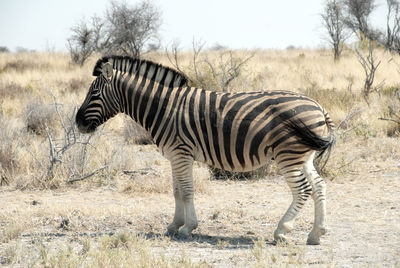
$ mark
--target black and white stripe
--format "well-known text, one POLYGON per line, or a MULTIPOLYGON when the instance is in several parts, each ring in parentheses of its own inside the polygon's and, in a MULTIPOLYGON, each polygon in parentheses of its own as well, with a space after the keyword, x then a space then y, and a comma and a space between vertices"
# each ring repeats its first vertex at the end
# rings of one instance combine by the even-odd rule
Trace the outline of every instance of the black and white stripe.
POLYGON ((126 57, 113 56, 100 59, 95 66, 93 75, 97 77, 91 86, 85 100, 75 118, 81 132, 90 132, 117 113, 126 113, 147 130, 166 158, 170 160, 173 172, 176 207, 174 221, 168 228, 169 233, 177 233, 188 235, 197 225, 193 203, 192 162, 196 160, 218 168, 234 171, 247 171, 255 169, 266 164, 270 157, 274 157, 293 194, 293 202, 279 224, 275 234, 275 240, 285 240, 284 234, 290 231, 292 221, 311 194, 315 201, 315 224, 308 241, 311 245, 319 243, 319 238, 325 231, 324 223, 325 211, 325 185, 313 166, 314 155, 330 148, 334 142, 334 137, 331 133, 334 125, 327 112, 315 101, 307 97, 291 92, 278 91, 239 93, 221 93, 190 87, 185 76, 174 70, 152 62, 126 57))

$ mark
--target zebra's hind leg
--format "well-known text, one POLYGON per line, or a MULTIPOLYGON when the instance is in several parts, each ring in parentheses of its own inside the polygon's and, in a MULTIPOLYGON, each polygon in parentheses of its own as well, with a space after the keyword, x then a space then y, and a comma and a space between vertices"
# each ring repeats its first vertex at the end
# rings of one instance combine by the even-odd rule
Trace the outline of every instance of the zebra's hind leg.
POLYGON ((175 212, 173 222, 168 226, 167 233, 173 235, 177 233, 181 236, 185 238, 189 237, 193 229, 197 228, 198 223, 195 211, 193 198, 194 194, 192 167, 193 163, 193 158, 185 155, 183 156, 177 156, 171 160, 172 174, 174 182, 175 212))
POLYGON ((294 161, 288 161, 288 159, 293 160, 291 158, 278 159, 278 165, 288 184, 292 193, 293 200, 291 204, 284 215, 279 222, 277 228, 274 233, 274 238, 277 243, 279 241, 284 242, 287 240, 285 234, 289 232, 293 229, 293 223, 295 218, 304 205, 311 193, 312 189, 310 184, 305 176, 302 171, 302 167, 303 163, 295 161, 295 163, 291 163, 294 161))
POLYGON ((320 245, 320 237, 327 232, 325 225, 326 209, 326 184, 324 180, 320 176, 316 170, 313 163, 315 152, 310 155, 310 156, 304 165, 304 172, 306 176, 312 187, 312 197, 314 201, 314 206, 315 212, 314 217, 314 223, 313 228, 309 235, 308 234, 307 244, 312 245, 320 245))

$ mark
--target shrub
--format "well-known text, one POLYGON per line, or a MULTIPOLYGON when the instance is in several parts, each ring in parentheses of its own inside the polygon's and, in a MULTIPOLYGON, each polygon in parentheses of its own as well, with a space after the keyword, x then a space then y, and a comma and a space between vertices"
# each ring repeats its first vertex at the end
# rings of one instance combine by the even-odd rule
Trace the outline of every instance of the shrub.
POLYGON ((153 144, 153 142, 152 138, 148 132, 134 121, 130 118, 126 118, 124 124, 124 134, 125 140, 128 144, 132 144, 143 145, 153 144))
POLYGON ((235 172, 223 170, 216 168, 210 167, 211 175, 212 173, 212 178, 216 180, 251 180, 264 178, 266 176, 271 175, 269 176, 276 175, 275 171, 276 169, 271 165, 273 161, 269 161, 266 165, 259 168, 255 170, 247 172, 235 172))
POLYGON ((384 114, 384 116, 379 118, 380 120, 384 120, 390 122, 391 124, 387 129, 387 136, 392 137, 399 136, 400 134, 400 89, 395 87, 385 89, 382 93, 389 97, 390 101, 384 114))
POLYGON ((352 109, 357 102, 361 99, 359 95, 351 92, 350 91, 338 90, 334 88, 330 89, 320 89, 316 87, 312 87, 304 90, 302 93, 307 96, 315 100, 323 106, 327 111, 331 111, 335 108, 339 108, 347 113, 352 109))
POLYGON ((3 99, 7 97, 15 98, 16 97, 24 93, 25 89, 25 88, 18 84, 12 81, 8 82, 8 81, 1 85, 0 86, 0 98, 3 99))
POLYGON ((16 146, 16 141, 17 131, 12 127, 10 122, 4 118, 2 114, 0 108, 0 126, 1 124, 0 131, 0 185, 9 183, 11 177, 15 170, 17 162, 16 151, 15 152, 16 146))
POLYGON ((75 77, 68 80, 62 80, 58 81, 58 83, 61 89, 61 92, 64 94, 77 93, 81 92, 86 91, 90 84, 90 77, 88 78, 75 77))
POLYGON ((44 62, 39 63, 33 60, 29 59, 26 60, 22 59, 15 59, 6 63, 5 64, 2 69, 1 72, 7 72, 11 71, 20 72, 24 72, 28 70, 41 69, 48 69, 50 64, 46 63, 42 63, 44 62))
POLYGON ((36 100, 28 104, 24 112, 25 116, 25 123, 27 131, 31 132, 38 135, 46 135, 46 127, 50 125, 54 124, 55 112, 54 107, 49 106, 45 105, 40 101, 36 100))
POLYGON ((167 56, 171 64, 179 71, 187 75, 191 86, 198 87, 209 90, 224 92, 231 92, 232 82, 241 77, 246 65, 248 61, 254 57, 255 52, 249 53, 245 53, 248 55, 240 55, 239 51, 225 50, 203 51, 205 43, 193 41, 193 58, 191 63, 186 67, 180 68, 183 66, 180 62, 180 49, 178 43, 174 43, 169 52, 167 48, 167 56))
POLYGON ((4 46, 0 46, 0 53, 9 53, 10 52, 8 48, 9 47, 4 46))

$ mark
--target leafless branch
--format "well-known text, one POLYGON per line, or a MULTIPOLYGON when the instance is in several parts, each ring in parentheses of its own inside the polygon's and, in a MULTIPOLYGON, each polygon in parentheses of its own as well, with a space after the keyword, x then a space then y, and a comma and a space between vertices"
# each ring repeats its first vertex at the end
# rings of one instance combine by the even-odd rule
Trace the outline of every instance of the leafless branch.
POLYGON ((389 114, 390 118, 388 117, 381 117, 379 118, 380 120, 389 121, 396 123, 400 125, 400 90, 397 88, 395 91, 395 95, 397 98, 397 102, 395 98, 394 97, 393 102, 392 104, 388 106, 389 114))
POLYGON ((398 120, 391 118, 379 118, 379 120, 391 121, 396 123, 400 125, 400 120, 398 120))
POLYGON ((352 110, 338 125, 337 129, 348 128, 348 121, 349 121, 356 116, 360 114, 365 110, 363 109, 355 109, 357 110, 352 110))
POLYGON ((91 177, 100 171, 101 171, 107 168, 109 166, 104 166, 90 173, 80 177, 75 177, 71 179, 67 180, 67 183, 73 183, 75 182, 84 180, 91 177))
POLYGON ((377 63, 374 53, 374 45, 371 40, 367 40, 368 44, 368 54, 366 55, 363 54, 359 48, 355 50, 358 56, 358 60, 363 68, 365 73, 364 88, 363 92, 366 99, 366 101, 369 95, 373 90, 377 91, 378 89, 377 87, 373 88, 372 86, 374 82, 376 70, 377 70, 381 62, 380 59, 377 63))
POLYGON ((174 67, 176 69, 180 72, 184 73, 180 66, 179 59, 179 52, 180 50, 178 41, 174 41, 171 46, 171 50, 170 52, 168 47, 166 47, 165 51, 168 59, 169 61, 174 67))

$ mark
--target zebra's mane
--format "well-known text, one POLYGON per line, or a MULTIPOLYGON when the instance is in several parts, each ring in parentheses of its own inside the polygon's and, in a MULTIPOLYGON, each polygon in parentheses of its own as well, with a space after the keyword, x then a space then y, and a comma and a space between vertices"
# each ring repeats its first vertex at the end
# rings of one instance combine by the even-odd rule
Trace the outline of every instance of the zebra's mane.
POLYGON ((105 56, 97 61, 93 71, 93 76, 99 76, 102 72, 102 68, 103 64, 108 62, 112 65, 113 69, 125 73, 143 75, 145 74, 146 70, 150 70, 150 68, 154 68, 155 72, 158 72, 158 74, 166 74, 164 75, 155 75, 154 78, 155 82, 157 82, 161 84, 170 85, 173 80, 173 86, 183 86, 188 85, 188 78, 184 74, 173 69, 151 61, 137 58, 133 58, 128 56, 105 56))

